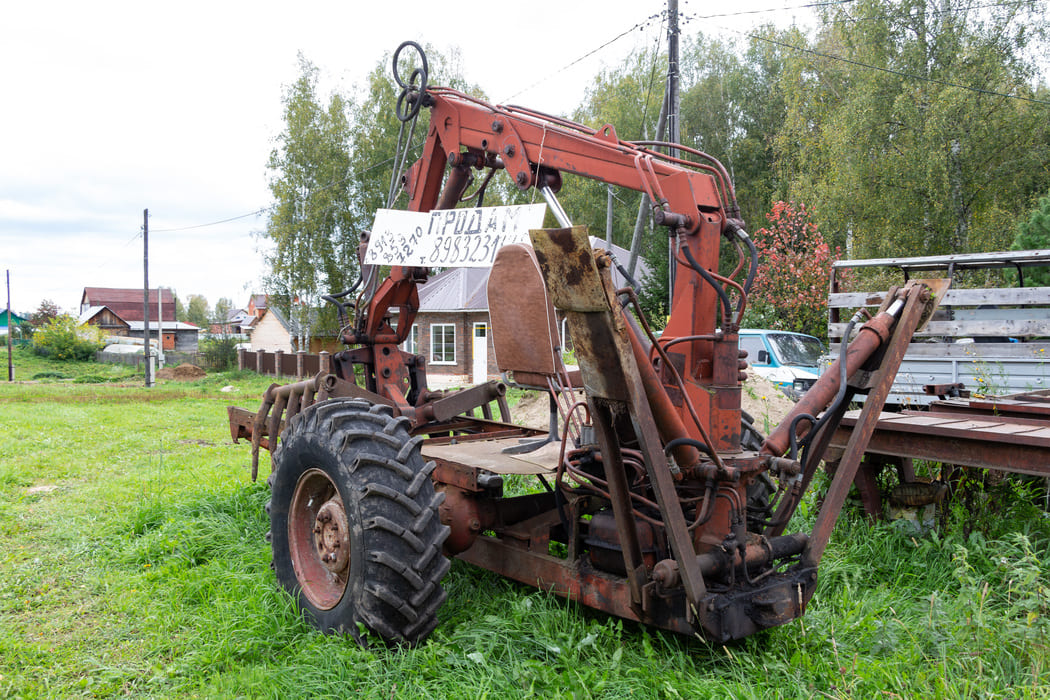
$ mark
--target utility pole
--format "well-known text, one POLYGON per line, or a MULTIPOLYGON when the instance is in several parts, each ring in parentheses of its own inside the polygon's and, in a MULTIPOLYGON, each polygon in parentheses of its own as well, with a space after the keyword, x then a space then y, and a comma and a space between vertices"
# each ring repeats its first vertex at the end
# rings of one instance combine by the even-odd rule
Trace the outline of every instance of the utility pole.
POLYGON ((148 261, 148 208, 143 210, 144 270, 144 284, 143 293, 144 315, 144 326, 143 330, 144 348, 145 386, 148 388, 153 386, 150 363, 151 357, 149 340, 150 336, 149 323, 150 323, 149 304, 148 261))
MULTIPOLYGON (((642 234, 649 215, 650 207, 648 195, 642 194, 641 201, 631 242, 628 270, 632 278, 636 277, 636 268, 640 250, 642 234)), ((664 140, 668 107, 667 92, 665 91, 661 105, 656 130, 655 140, 660 141, 664 140)), ((647 128, 643 123, 643 136, 648 139, 647 128)))
MULTIPOLYGON (((669 60, 667 86, 668 106, 668 113, 667 120, 670 142, 676 144, 680 142, 680 122, 679 118, 680 106, 679 83, 679 41, 678 0, 668 0, 668 54, 669 60)), ((671 157, 678 157, 678 149, 671 149, 670 153, 671 157)))
POLYGON ((158 358, 157 362, 159 366, 164 356, 163 347, 163 308, 162 304, 163 294, 163 289, 158 284, 158 358))
MULTIPOLYGON (((679 86, 679 49, 678 0, 668 0, 668 56, 669 60, 667 86, 667 120, 669 141, 674 144, 679 144, 680 138, 679 113, 680 109, 679 86)), ((677 238, 673 236, 669 239, 669 247, 668 251, 669 261, 668 314, 673 306, 673 297, 675 282, 677 242, 677 238)), ((668 154, 673 158, 679 157, 678 149, 672 148, 668 154)))
POLYGON ((13 381, 12 344, 12 337, 13 327, 11 311, 10 296, 10 272, 8 268, 6 273, 7 305, 6 303, 7 325, 7 343, 8 365, 8 382, 13 381))

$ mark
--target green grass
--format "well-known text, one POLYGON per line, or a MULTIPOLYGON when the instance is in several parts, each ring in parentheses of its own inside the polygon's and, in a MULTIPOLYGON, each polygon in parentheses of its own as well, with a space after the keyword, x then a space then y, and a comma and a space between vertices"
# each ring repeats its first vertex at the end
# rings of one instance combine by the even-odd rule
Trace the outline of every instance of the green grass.
MULTIPOLYGON (((618 620, 455 561, 445 583, 449 596, 435 634, 418 649, 359 648, 347 639, 319 634, 303 621, 289 598, 277 588, 264 541, 266 486, 249 482, 249 446, 230 444, 225 412, 228 402, 254 408, 270 379, 227 374, 187 384, 163 383, 157 387, 46 381, 0 387, 0 697, 324 697, 515 698, 520 697, 945 698, 1050 697, 1050 525, 1039 511, 1021 507, 966 538, 956 526, 944 534, 915 538, 887 524, 871 528, 851 517, 842 519, 823 561, 818 589, 805 618, 728 646, 716 646, 618 620)), ((810 500, 799 521, 813 517, 810 500)), ((68 372, 98 373, 97 365, 68 372)))

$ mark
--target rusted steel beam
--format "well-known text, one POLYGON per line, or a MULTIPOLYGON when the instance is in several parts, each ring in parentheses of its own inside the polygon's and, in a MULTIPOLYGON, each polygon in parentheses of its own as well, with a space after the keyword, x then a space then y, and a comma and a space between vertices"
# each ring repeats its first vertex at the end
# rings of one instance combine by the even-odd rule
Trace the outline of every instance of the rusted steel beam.
MULTIPOLYGON (((902 414, 884 414, 880 416, 867 447, 869 453, 916 459, 1046 477, 1050 476, 1050 461, 1047 457, 1050 446, 1050 424, 1043 422, 1042 427, 1033 421, 1014 418, 986 416, 964 420, 944 421, 945 417, 934 414, 906 412, 902 414), (940 422, 930 422, 937 417, 940 422)), ((856 417, 846 417, 832 439, 832 447, 844 447, 855 429, 856 417)))
MULTIPOLYGON (((632 604, 629 586, 624 578, 575 565, 568 561, 551 556, 547 553, 512 547, 493 537, 480 536, 470 548, 456 556, 460 559, 525 584, 538 587, 587 606, 634 621, 644 621, 632 604)), ((646 617, 645 622, 682 634, 691 635, 696 631, 683 614, 672 614, 670 610, 666 614, 646 617)))
POLYGON ((228 406, 227 409, 231 438, 234 443, 238 443, 240 439, 250 439, 252 435, 252 424, 256 413, 244 409, 233 406, 228 406))
POLYGON ((802 559, 803 565, 809 567, 817 566, 828 543, 835 523, 856 476, 857 471, 897 372, 912 336, 933 301, 928 286, 911 282, 903 291, 904 304, 876 375, 874 388, 869 393, 857 424, 847 444, 839 466, 827 492, 802 559))
MULTIPOLYGON (((537 259, 554 305, 565 312, 592 413, 599 406, 610 411, 621 405, 629 410, 651 484, 667 533, 668 543, 682 571, 682 580, 688 599, 695 607, 707 591, 695 558, 695 552, 682 507, 678 497, 651 406, 611 279, 608 257, 595 257, 591 250, 585 226, 570 228, 534 230, 530 232, 537 259)), ((599 444, 605 460, 620 449, 619 440, 610 427, 604 429, 607 439, 599 444)), ((631 562, 625 560, 630 575, 631 562)))
POLYGON ((507 422, 508 416, 503 414, 503 409, 505 405, 506 385, 496 379, 464 390, 453 393, 445 397, 427 403, 417 409, 417 423, 425 421, 432 421, 443 422, 480 406, 486 406, 493 400, 499 401, 502 397, 505 401, 500 404, 501 419, 507 422))
POLYGON ((613 425, 614 417, 608 402, 589 398, 588 403, 602 457, 617 532, 623 556, 632 606, 640 611, 642 603, 642 590, 647 580, 636 523, 633 515, 626 472, 613 425))

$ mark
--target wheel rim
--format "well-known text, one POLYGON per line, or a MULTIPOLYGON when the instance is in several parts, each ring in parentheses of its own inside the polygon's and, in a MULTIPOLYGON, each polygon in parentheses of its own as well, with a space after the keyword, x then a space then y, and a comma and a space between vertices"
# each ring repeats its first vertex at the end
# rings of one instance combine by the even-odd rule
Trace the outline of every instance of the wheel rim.
POLYGON ((348 525, 345 508, 335 484, 325 472, 312 468, 305 471, 298 480, 289 510, 288 525, 289 551, 292 565, 302 592, 311 604, 320 609, 331 609, 341 600, 348 582, 351 556, 348 525))

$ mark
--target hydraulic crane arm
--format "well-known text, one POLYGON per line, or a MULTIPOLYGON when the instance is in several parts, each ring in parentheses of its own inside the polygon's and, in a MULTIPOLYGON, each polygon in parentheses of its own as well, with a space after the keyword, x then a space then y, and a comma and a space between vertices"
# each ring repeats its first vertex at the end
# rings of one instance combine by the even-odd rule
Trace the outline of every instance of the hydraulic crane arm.
POLYGON ((520 108, 489 105, 450 88, 429 88, 421 99, 431 112, 430 126, 422 158, 411 168, 404 181, 411 199, 409 209, 424 211, 437 208, 446 164, 455 168, 504 167, 519 188, 548 187, 557 192, 562 171, 646 193, 655 204, 658 222, 692 234, 698 233, 705 214, 728 212, 731 217, 737 214, 730 180, 719 162, 698 151, 690 152, 707 162, 695 163, 657 153, 646 146, 620 140, 611 124, 593 131, 579 124, 520 108))

